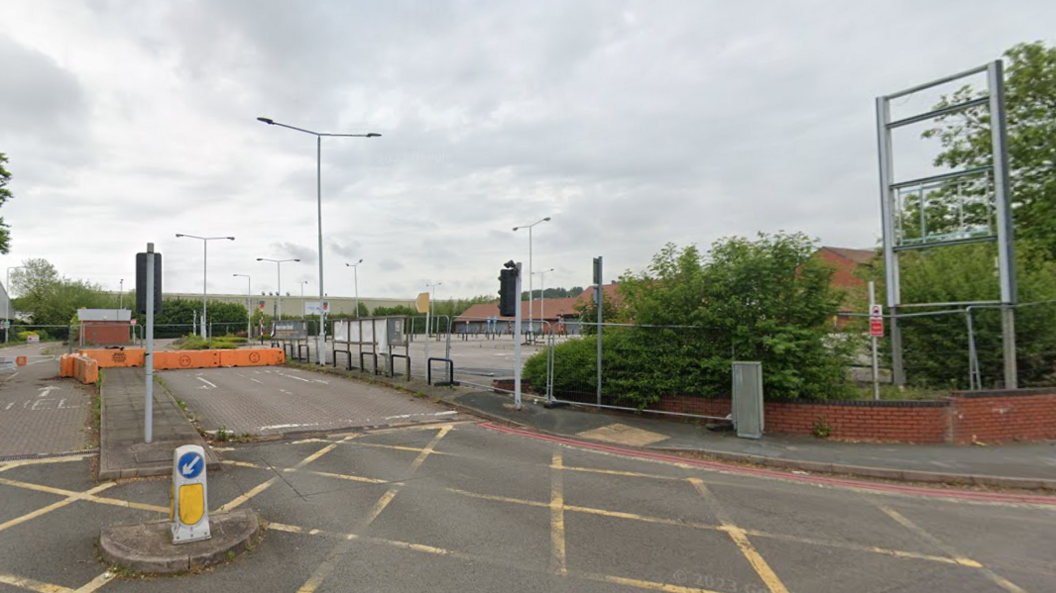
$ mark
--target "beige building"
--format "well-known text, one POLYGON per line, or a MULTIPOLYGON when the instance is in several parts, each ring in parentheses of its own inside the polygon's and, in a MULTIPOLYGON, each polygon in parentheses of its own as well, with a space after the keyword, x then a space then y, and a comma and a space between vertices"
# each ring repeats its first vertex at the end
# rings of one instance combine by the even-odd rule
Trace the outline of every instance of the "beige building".
MULTIPOLYGON (((300 317, 304 315, 305 303, 315 303, 319 301, 318 296, 307 296, 292 295, 280 297, 283 317, 300 317)), ((414 299, 360 297, 360 302, 371 311, 378 307, 392 307, 400 305, 414 308, 414 299)), ((354 314, 356 297, 330 296, 325 299, 330 305, 330 314, 354 314)), ((249 297, 253 309, 257 310, 263 300, 265 313, 271 315, 275 310, 275 306, 278 299, 273 295, 262 295, 258 293, 249 297)), ((235 303, 245 305, 247 301, 247 294, 208 294, 208 300, 213 301, 235 303)), ((166 293, 162 294, 164 299, 181 299, 200 302, 202 298, 202 293, 166 293)))

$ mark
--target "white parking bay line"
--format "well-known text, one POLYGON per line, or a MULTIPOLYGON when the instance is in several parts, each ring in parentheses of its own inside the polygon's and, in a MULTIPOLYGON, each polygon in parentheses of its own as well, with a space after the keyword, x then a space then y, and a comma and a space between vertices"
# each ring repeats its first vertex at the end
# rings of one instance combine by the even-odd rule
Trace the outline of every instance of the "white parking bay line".
POLYGON ((311 382, 310 380, 300 377, 279 372, 278 374, 282 376, 299 380, 305 382, 311 382))
POLYGON ((217 388, 217 385, 211 382, 200 376, 198 376, 197 379, 205 383, 211 387, 212 388, 217 388))

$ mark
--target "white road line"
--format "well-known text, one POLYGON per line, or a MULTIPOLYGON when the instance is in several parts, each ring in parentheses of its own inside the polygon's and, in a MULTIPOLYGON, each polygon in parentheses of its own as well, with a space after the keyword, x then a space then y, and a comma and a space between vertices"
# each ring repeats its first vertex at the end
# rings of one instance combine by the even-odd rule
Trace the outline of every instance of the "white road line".
POLYGON ((307 379, 293 375, 286 374, 280 372, 279 375, 290 378, 296 379, 301 381, 310 383, 311 381, 307 379))
POLYGON ((217 385, 211 382, 200 376, 198 376, 197 379, 205 383, 213 388, 217 388, 217 385))

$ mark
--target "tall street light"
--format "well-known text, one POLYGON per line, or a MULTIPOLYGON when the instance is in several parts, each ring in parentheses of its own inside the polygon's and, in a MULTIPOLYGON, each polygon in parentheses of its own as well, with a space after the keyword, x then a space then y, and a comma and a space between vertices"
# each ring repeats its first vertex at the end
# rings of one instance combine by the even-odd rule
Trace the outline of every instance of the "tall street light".
MULTIPOLYGON (((430 289, 431 292, 429 306, 430 317, 432 315, 435 321, 435 317, 432 313, 433 309, 433 303, 435 299, 435 288, 440 285, 442 285, 442 282, 436 282, 438 283, 428 284, 425 286, 430 289)), ((429 328, 427 323, 427 339, 429 336, 429 328)))
POLYGON ((204 237, 186 234, 177 233, 176 238, 191 238, 203 241, 203 313, 201 319, 201 336, 204 341, 208 339, 206 320, 207 306, 207 246, 209 241, 214 240, 235 240, 234 236, 212 237, 204 237))
POLYGON ((359 318, 360 304, 358 293, 358 265, 362 264, 364 259, 360 258, 355 264, 345 263, 346 267, 352 267, 354 271, 355 285, 355 317, 359 318))
POLYGON ((546 334, 545 323, 546 323, 545 312, 545 276, 546 274, 554 271, 554 268, 534 273, 541 275, 541 321, 544 335, 546 334))
MULTIPOLYGON (((329 133, 323 133, 284 124, 265 117, 258 117, 257 120, 265 124, 278 126, 316 136, 317 142, 317 205, 318 239, 319 277, 319 296, 321 304, 325 300, 324 285, 324 268, 321 199, 321 137, 356 137, 373 138, 382 136, 377 133, 355 134, 329 133)), ((321 315, 319 343, 317 349, 320 365, 326 364, 325 337, 325 316, 321 315)))
POLYGON ((532 278, 532 231, 533 227, 544 222, 550 221, 552 217, 546 217, 529 225, 525 225, 514 227, 513 232, 523 228, 527 228, 529 232, 529 295, 529 334, 534 337, 533 297, 532 278))
POLYGON ((299 282, 301 289, 301 296, 303 302, 304 294, 304 287, 310 282, 306 280, 305 281, 301 281, 299 282))
POLYGON ((8 342, 11 324, 10 315, 10 301, 11 297, 10 276, 11 270, 24 269, 26 266, 14 266, 7 268, 5 290, 7 293, 7 298, 5 302, 5 313, 4 320, 5 324, 4 339, 5 343, 8 342))
POLYGON ((280 259, 262 258, 258 257, 256 261, 264 261, 276 263, 277 269, 277 288, 276 292, 278 315, 280 321, 282 318, 282 310, 281 306, 282 302, 281 297, 281 263, 290 262, 300 262, 299 258, 280 259))
POLYGON ((251 322, 252 312, 251 297, 252 293, 251 286, 251 276, 247 274, 241 274, 235 273, 232 277, 245 277, 247 281, 247 340, 251 339, 251 322))

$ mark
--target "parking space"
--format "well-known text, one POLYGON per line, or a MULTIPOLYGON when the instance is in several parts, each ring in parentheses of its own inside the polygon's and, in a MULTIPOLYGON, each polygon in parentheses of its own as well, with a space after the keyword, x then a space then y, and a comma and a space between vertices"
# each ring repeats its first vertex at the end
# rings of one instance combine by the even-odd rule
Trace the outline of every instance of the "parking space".
POLYGON ((58 377, 58 363, 52 355, 41 354, 39 345, 4 349, 5 356, 26 355, 28 365, 0 370, 0 459, 73 452, 85 449, 91 441, 88 422, 91 416, 91 397, 87 387, 58 377))
POLYGON ((1056 505, 974 501, 828 486, 707 469, 683 463, 639 459, 496 431, 474 423, 452 422, 223 448, 224 470, 210 475, 211 509, 252 508, 268 526, 263 542, 245 557, 195 576, 144 581, 113 577, 94 559, 94 542, 102 524, 164 518, 169 482, 160 479, 98 484, 85 481, 87 457, 0 464, 0 585, 38 591, 183 591, 191 584, 200 590, 313 592, 374 590, 397 591, 640 591, 754 593, 857 591, 1051 592, 1056 576, 1050 557, 1056 531, 1056 505))
POLYGON ((385 387, 283 367, 247 367, 165 371, 158 373, 165 387, 179 400, 185 403, 187 411, 196 416, 205 430, 215 431, 222 427, 233 434, 272 435, 307 432, 323 432, 349 428, 437 421, 455 416, 455 412, 426 400, 385 387))

